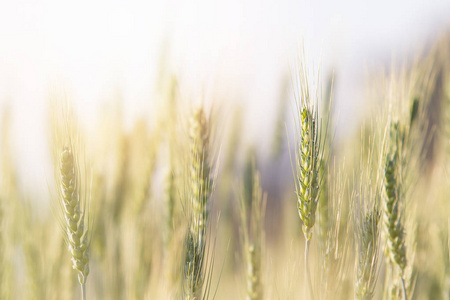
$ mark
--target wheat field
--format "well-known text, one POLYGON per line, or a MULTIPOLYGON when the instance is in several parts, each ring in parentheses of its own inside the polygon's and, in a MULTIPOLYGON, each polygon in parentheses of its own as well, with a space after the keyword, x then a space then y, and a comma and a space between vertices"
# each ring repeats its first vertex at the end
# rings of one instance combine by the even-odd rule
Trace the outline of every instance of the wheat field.
POLYGON ((86 128, 77 118, 79 113, 69 92, 59 89, 50 90, 47 111, 47 145, 54 173, 47 178, 48 210, 36 211, 35 191, 20 184, 13 145, 12 114, 6 107, 1 108, 0 239, 0 299, 253 299, 450 299, 450 39, 444 35, 412 59, 393 63, 391 68, 368 74, 364 91, 366 107, 358 119, 358 130, 338 138, 339 103, 334 96, 334 70, 322 70, 309 63, 305 50, 299 50, 295 65, 285 77, 271 128, 264 136, 271 146, 266 155, 242 133, 245 106, 228 107, 222 100, 227 95, 212 95, 211 99, 186 97, 178 75, 164 69, 160 73, 155 118, 144 117, 134 121, 130 129, 124 125, 120 99, 98 117, 97 127, 86 128))

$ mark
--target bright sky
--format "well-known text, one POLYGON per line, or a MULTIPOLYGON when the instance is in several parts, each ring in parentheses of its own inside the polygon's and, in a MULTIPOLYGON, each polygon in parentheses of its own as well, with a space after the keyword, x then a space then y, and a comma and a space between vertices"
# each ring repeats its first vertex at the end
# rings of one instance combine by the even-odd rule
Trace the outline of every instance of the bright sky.
POLYGON ((142 1, 86 0, 76 1, 54 0, 1 0, 0 5, 0 110, 7 103, 12 103, 17 160, 25 182, 35 182, 45 187, 45 179, 38 163, 47 160, 45 117, 49 88, 61 82, 69 88, 85 119, 92 120, 100 112, 98 105, 120 88, 126 102, 125 113, 130 120, 150 107, 162 45, 169 41, 173 67, 182 77, 186 87, 193 90, 212 85, 219 91, 229 96, 230 100, 245 99, 252 114, 248 126, 251 132, 256 132, 262 121, 272 120, 282 75, 292 63, 299 42, 303 40, 314 57, 321 59, 325 67, 334 66, 338 71, 337 100, 341 102, 342 115, 348 114, 358 107, 358 89, 367 65, 387 63, 392 55, 400 56, 416 49, 418 43, 432 40, 440 31, 450 25, 450 0, 391 1, 332 0, 268 1, 263 0, 191 1, 142 1))

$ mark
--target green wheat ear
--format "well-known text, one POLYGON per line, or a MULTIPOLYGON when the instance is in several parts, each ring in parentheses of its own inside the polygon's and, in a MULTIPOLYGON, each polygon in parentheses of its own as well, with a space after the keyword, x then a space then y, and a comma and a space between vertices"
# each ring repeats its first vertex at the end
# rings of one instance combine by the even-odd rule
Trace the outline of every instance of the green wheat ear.
POLYGON ((310 240, 312 236, 312 229, 315 223, 315 218, 318 201, 319 185, 319 171, 320 165, 318 156, 317 129, 317 121, 310 108, 304 107, 301 112, 301 128, 302 128, 297 165, 298 171, 298 188, 297 192, 298 202, 298 209, 299 215, 303 223, 302 229, 306 239, 310 240))
MULTIPOLYGON (((388 152, 385 156, 384 175, 384 191, 383 218, 386 237, 386 244, 385 253, 391 266, 397 266, 399 277, 396 277, 401 281, 401 285, 403 292, 403 300, 408 299, 405 282, 405 270, 407 266, 406 244, 405 229, 402 220, 402 215, 404 204, 403 191, 403 174, 402 169, 405 163, 402 148, 406 141, 409 132, 398 122, 393 122, 390 127, 389 144, 388 152)), ((396 285, 392 285, 394 291, 396 285)))
POLYGON ((385 176, 385 193, 384 216, 384 222, 387 233, 387 246, 386 253, 393 263, 399 266, 403 275, 407 263, 406 256, 406 250, 404 232, 404 228, 401 220, 400 207, 401 191, 400 170, 400 156, 398 144, 399 136, 400 136, 398 123, 392 124, 390 139, 395 142, 391 150, 391 153, 387 155, 384 174, 385 176))
POLYGON ((304 57, 300 61, 298 79, 299 90, 294 104, 297 111, 295 115, 297 142, 296 140, 295 159, 296 174, 294 174, 297 200, 297 208, 299 216, 302 222, 302 230, 306 239, 305 248, 305 270, 311 299, 314 299, 311 278, 308 265, 308 255, 310 242, 316 218, 316 214, 319 198, 319 192, 321 183, 320 174, 320 167, 324 152, 323 145, 324 142, 321 135, 321 129, 318 111, 319 111, 318 103, 321 98, 321 89, 320 81, 313 83, 308 80, 308 72, 304 64, 304 57))

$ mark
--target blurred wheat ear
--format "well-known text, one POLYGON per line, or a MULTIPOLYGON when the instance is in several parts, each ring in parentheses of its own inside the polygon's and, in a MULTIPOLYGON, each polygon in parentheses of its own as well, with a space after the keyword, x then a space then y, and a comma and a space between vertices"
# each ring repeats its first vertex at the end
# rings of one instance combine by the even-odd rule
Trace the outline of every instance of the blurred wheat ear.
POLYGON ((62 110, 62 114, 56 118, 54 140, 54 151, 55 159, 58 163, 55 167, 55 179, 57 184, 58 194, 56 202, 54 205, 59 222, 63 232, 65 242, 71 256, 72 266, 78 273, 78 280, 81 286, 82 300, 86 300, 86 280, 89 274, 89 249, 92 231, 91 230, 92 221, 90 219, 90 191, 89 174, 88 174, 79 132, 72 112, 65 105, 62 110))
POLYGON ((384 220, 387 242, 387 246, 385 251, 389 262, 398 267, 402 286, 404 299, 408 299, 404 281, 405 271, 407 263, 405 240, 405 230, 402 222, 401 197, 402 193, 401 188, 401 165, 400 148, 403 144, 404 132, 398 123, 392 123, 390 130, 390 147, 385 159, 384 177, 385 181, 384 214, 384 220))
POLYGON ((380 225, 380 214, 377 208, 374 206, 361 217, 359 225, 359 228, 357 228, 358 242, 357 265, 355 294, 357 299, 364 300, 368 300, 372 299, 378 275, 379 268, 378 261, 379 253, 380 225))
POLYGON ((264 299, 264 289, 262 263, 264 240, 264 220, 266 201, 266 195, 262 194, 259 174, 255 169, 254 162, 252 168, 253 180, 251 180, 253 186, 246 186, 241 189, 240 198, 241 228, 240 228, 244 260, 246 268, 247 300, 260 300, 264 299))
POLYGON ((208 252, 208 243, 207 238, 208 230, 210 198, 212 190, 211 170, 209 152, 210 124, 202 106, 195 107, 189 120, 189 153, 187 181, 187 201, 186 206, 188 221, 188 226, 185 243, 185 257, 183 272, 184 277, 183 294, 183 299, 202 299, 206 298, 209 291, 210 278, 211 272, 207 254, 208 252))

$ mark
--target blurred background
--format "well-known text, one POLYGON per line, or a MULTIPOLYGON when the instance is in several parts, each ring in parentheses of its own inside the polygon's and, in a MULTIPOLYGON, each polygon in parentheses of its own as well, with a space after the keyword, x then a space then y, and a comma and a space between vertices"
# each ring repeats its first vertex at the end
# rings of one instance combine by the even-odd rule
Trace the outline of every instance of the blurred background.
POLYGON ((368 73, 381 68, 388 68, 393 58, 404 59, 428 45, 450 26, 450 2, 446 0, 384 1, 249 1, 93 1, 19 0, 0 2, 0 110, 9 109, 12 117, 13 141, 16 164, 19 169, 21 184, 32 188, 46 186, 46 176, 51 176, 50 158, 46 140, 49 95, 54 88, 63 86, 72 97, 82 122, 94 124, 106 107, 121 97, 125 124, 128 128, 137 117, 157 115, 154 104, 157 99, 158 75, 163 66, 180 78, 180 92, 186 98, 194 98, 200 95, 221 95, 225 103, 238 102, 245 108, 244 124, 246 139, 257 143, 264 153, 271 142, 264 138, 264 130, 273 127, 276 106, 283 86, 283 82, 295 65, 299 48, 302 43, 318 68, 319 64, 325 76, 335 70, 335 97, 341 120, 337 135, 344 133, 357 123, 355 116, 364 106, 361 89, 368 73))

